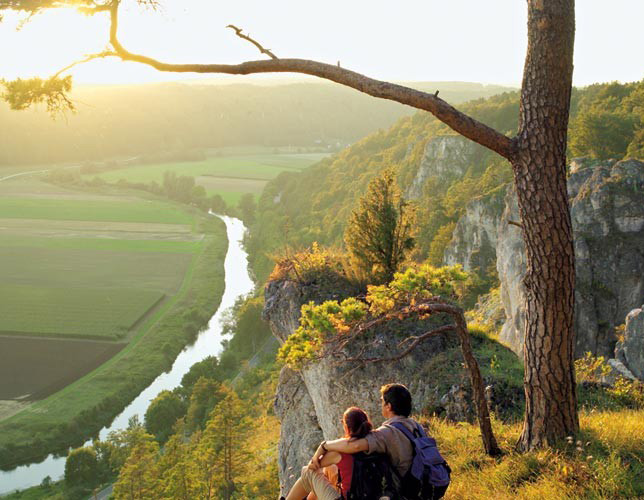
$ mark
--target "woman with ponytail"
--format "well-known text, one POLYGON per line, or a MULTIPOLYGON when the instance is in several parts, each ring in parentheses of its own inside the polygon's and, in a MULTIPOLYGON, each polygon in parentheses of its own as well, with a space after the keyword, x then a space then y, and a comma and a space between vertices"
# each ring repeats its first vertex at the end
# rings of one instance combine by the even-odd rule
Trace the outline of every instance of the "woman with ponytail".
MULTIPOLYGON (((353 455, 332 451, 327 451, 321 460, 321 464, 325 469, 326 475, 318 470, 313 470, 307 466, 302 469, 302 475, 297 481, 286 498, 286 500, 315 500, 335 500, 346 498, 351 486, 353 467, 353 455)), ((344 412, 342 420, 344 431, 344 437, 353 440, 365 438, 372 431, 372 425, 367 415, 361 408, 351 407, 344 412)), ((324 449, 324 442, 320 445, 324 449)))

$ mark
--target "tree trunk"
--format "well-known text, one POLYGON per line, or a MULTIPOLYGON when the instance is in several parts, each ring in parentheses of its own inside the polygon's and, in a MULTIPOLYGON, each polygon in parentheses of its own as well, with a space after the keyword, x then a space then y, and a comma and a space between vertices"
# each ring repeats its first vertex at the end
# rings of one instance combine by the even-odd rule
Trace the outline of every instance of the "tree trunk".
POLYGON ((524 349, 526 410, 523 431, 517 446, 522 451, 546 445, 578 431, 574 369, 574 337, 573 322, 575 273, 573 240, 566 179, 566 144, 571 88, 574 33, 574 0, 528 0, 528 47, 522 88, 519 131, 515 156, 512 162, 527 256, 527 272, 525 278, 525 345, 524 349))

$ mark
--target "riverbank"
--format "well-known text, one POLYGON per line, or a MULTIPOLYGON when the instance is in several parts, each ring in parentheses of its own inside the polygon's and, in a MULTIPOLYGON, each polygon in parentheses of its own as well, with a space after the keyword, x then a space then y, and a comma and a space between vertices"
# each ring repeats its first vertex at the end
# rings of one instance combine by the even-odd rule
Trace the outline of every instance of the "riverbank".
POLYGON ((206 324, 220 303, 224 287, 224 273, 223 264, 227 247, 225 225, 221 220, 201 214, 195 215, 200 232, 205 235, 200 251, 195 254, 178 293, 150 316, 139 328, 128 346, 101 367, 48 398, 32 405, 0 423, 0 468, 7 470, 20 464, 41 460, 51 452, 66 454, 68 447, 81 445, 87 438, 94 435, 124 409, 134 397, 163 371, 169 369, 178 354, 206 324))

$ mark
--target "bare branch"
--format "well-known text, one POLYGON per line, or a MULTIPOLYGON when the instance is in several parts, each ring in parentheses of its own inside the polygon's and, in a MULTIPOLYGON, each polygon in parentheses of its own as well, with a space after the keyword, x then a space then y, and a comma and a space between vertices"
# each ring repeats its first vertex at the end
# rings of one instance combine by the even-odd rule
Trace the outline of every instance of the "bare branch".
POLYGON ((507 221, 508 225, 513 225, 520 228, 521 229, 523 229, 523 225, 522 224, 512 220, 509 220, 507 221))
POLYGON ((360 355, 348 358, 342 360, 342 363, 351 362, 367 364, 398 361, 408 355, 419 345, 426 340, 433 336, 451 331, 455 331, 455 325, 449 324, 424 333, 418 336, 408 337, 401 342, 398 347, 400 347, 405 343, 410 342, 409 346, 398 354, 389 357, 369 358, 365 358, 360 355))
POLYGON ((376 80, 342 67, 305 59, 286 59, 274 58, 267 60, 249 61, 238 64, 174 64, 162 62, 147 56, 130 52, 118 41, 118 1, 114 1, 110 10, 111 18, 110 41, 115 51, 122 60, 136 62, 150 66, 160 71, 169 72, 215 73, 228 74, 280 73, 285 72, 307 74, 338 83, 375 97, 390 100, 432 113, 435 117, 460 134, 494 151, 510 161, 515 155, 515 141, 473 118, 461 112, 435 95, 392 83, 376 80))
POLYGON ((74 62, 63 68, 53 75, 53 78, 56 78, 61 75, 61 74, 78 65, 80 65, 96 59, 108 57, 113 57, 111 56, 117 57, 118 55, 113 51, 109 51, 107 50, 102 52, 88 55, 84 59, 74 62))
POLYGON ((238 37, 248 41, 258 48, 260 52, 267 55, 273 59, 278 59, 269 49, 265 49, 262 45, 250 37, 250 35, 244 35, 241 29, 231 24, 226 27, 233 29, 238 37))

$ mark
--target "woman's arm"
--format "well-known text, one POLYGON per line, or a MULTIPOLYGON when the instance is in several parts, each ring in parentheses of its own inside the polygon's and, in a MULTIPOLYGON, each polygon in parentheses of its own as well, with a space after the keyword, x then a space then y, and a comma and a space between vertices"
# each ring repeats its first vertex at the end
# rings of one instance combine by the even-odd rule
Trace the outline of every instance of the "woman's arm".
POLYGON ((327 451, 320 461, 320 466, 325 467, 339 463, 341 459, 341 454, 337 452, 333 451, 327 451))
POLYGON ((332 441, 327 441, 320 444, 312 458, 309 465, 311 469, 316 470, 321 467, 321 457, 326 456, 326 454, 333 452, 340 452, 350 454, 357 453, 363 451, 368 451, 369 447, 366 439, 354 439, 343 438, 332 441))

